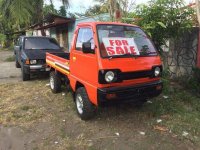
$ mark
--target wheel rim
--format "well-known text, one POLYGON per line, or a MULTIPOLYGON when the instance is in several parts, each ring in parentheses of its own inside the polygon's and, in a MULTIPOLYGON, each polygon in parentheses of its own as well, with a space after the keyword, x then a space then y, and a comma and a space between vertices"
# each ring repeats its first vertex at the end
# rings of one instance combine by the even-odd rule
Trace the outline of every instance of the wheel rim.
POLYGON ((76 106, 79 113, 80 114, 84 113, 83 112, 83 100, 80 94, 77 94, 76 99, 76 106))
POLYGON ((52 76, 50 78, 50 85, 51 89, 54 89, 54 80, 52 76))

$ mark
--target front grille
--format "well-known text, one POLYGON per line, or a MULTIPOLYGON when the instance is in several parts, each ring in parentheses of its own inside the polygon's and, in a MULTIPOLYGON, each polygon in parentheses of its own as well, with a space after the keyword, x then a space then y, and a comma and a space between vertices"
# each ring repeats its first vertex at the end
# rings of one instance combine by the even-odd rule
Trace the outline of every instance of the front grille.
POLYGON ((37 60, 37 64, 42 65, 46 63, 47 62, 43 59, 39 59, 41 60, 37 60))
POLYGON ((117 92, 116 95, 117 93, 117 98, 120 99, 133 99, 139 97, 146 97, 151 96, 151 94, 156 92, 156 86, 150 86, 152 87, 148 87, 133 89, 126 91, 117 92))
POLYGON ((127 80, 141 78, 152 77, 153 75, 153 70, 145 70, 145 71, 131 72, 121 72, 119 75, 119 79, 122 80, 127 80))

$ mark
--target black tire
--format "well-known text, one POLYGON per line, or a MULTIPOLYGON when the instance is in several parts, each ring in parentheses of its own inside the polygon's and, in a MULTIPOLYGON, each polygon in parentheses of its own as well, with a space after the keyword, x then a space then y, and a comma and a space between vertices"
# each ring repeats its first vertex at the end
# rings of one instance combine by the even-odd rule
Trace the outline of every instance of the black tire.
POLYGON ((51 71, 50 74, 50 87, 52 92, 55 93, 59 93, 61 90, 61 79, 60 79, 58 74, 55 73, 55 71, 51 71))
POLYGON ((79 116, 82 120, 88 120, 92 118, 96 115, 96 106, 90 102, 90 101, 85 88, 83 87, 81 87, 77 89, 75 93, 75 99, 76 109, 79 116), (82 104, 82 106, 78 105, 81 103, 82 104), (80 101, 80 97, 81 99, 82 102, 81 102, 80 101), (80 109, 83 111, 81 113, 80 109), (83 107, 81 108, 79 107, 83 107))
POLYGON ((25 73, 24 68, 23 66, 21 70, 22 72, 22 79, 23 81, 27 81, 30 80, 30 74, 25 73))
POLYGON ((21 67, 16 57, 15 62, 16 69, 17 68, 21 68, 21 67))

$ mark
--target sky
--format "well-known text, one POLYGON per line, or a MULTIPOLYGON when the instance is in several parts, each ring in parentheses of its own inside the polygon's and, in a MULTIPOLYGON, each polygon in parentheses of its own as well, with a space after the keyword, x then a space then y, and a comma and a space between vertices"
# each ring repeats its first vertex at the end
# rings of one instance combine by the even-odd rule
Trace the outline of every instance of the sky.
MULTIPOLYGON (((69 0, 70 4, 70 9, 69 7, 68 12, 72 12, 71 13, 75 12, 84 13, 86 9, 95 4, 94 0, 69 0)), ((54 4, 57 10, 58 9, 60 9, 58 8, 62 5, 61 0, 54 0, 54 4)), ((148 2, 150 0, 135 0, 136 4, 139 4, 148 2)), ((194 0, 184 0, 186 3, 187 4, 194 2, 194 0)), ((48 3, 48 0, 46 0, 46 3, 48 3)))

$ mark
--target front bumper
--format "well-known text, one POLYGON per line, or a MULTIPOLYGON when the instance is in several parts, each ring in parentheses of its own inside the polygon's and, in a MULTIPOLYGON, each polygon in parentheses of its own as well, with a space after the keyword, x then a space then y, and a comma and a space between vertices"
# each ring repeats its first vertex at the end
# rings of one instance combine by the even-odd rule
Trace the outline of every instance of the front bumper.
POLYGON ((40 72, 45 72, 50 70, 50 68, 47 68, 46 65, 24 65, 24 69, 25 73, 30 74, 30 73, 34 73, 35 71, 35 73, 40 72))
POLYGON ((98 89, 97 93, 98 97, 98 105, 101 105, 105 103, 129 102, 135 102, 158 96, 162 91, 162 87, 163 87, 162 81, 155 81, 157 82, 152 82, 150 83, 137 85, 125 87, 114 87, 104 88, 98 89))

